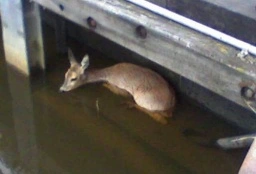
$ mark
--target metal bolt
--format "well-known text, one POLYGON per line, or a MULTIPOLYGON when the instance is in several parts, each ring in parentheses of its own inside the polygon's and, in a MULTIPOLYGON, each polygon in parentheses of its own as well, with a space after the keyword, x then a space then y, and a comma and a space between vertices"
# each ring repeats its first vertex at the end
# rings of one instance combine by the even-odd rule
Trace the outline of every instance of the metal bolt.
POLYGON ((241 96, 246 99, 249 100, 253 100, 255 97, 255 91, 249 87, 242 87, 241 90, 241 96))
POLYGON ((90 28, 95 29, 97 27, 97 23, 92 17, 88 17, 87 19, 87 23, 90 28))
POLYGON ((22 30, 17 30, 17 35, 20 37, 24 38, 25 36, 24 31, 22 30))
POLYGON ((147 31, 145 27, 140 25, 136 27, 136 34, 140 37, 144 39, 147 37, 147 31))
POLYGON ((61 4, 59 4, 59 8, 62 12, 64 10, 64 6, 61 4))

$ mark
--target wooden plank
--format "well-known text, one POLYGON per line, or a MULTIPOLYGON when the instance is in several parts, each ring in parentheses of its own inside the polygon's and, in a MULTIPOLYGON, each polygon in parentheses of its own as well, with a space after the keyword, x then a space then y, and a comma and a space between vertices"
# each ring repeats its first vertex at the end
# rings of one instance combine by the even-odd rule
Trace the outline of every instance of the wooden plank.
POLYGON ((167 6, 167 0, 146 0, 160 6, 166 8, 167 6))
POLYGON ((244 1, 238 0, 224 0, 226 1, 220 0, 203 0, 205 1, 214 4, 218 6, 222 6, 222 8, 226 8, 233 12, 243 14, 241 15, 246 15, 246 16, 251 18, 255 20, 256 19, 255 6, 255 0, 248 0, 244 1))
POLYGON ((240 1, 242 0, 196 0, 192 1, 184 0, 167 0, 167 9, 171 9, 170 10, 180 14, 194 20, 221 31, 225 33, 254 45, 256 44, 256 37, 254 33, 256 29, 256 21, 255 4, 255 0, 240 1))
POLYGON ((1 15, 2 23, 3 39, 5 54, 6 59, 8 63, 14 66, 23 73, 29 75, 32 67, 43 69, 45 68, 44 61, 44 56, 42 39, 41 24, 39 9, 38 5, 27 1, 17 0, 10 0, 8 1, 1 1, 1 15))

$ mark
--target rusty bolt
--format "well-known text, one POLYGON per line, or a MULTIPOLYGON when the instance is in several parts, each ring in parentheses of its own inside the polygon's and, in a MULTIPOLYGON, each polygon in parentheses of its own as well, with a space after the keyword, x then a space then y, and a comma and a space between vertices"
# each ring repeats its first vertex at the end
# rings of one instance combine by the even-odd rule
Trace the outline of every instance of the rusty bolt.
POLYGON ((62 12, 64 10, 64 6, 61 4, 59 4, 59 8, 62 12))
POLYGON ((97 23, 92 17, 88 17, 87 20, 87 24, 88 24, 90 28, 95 29, 97 27, 97 23))
POLYGON ((241 90, 241 96, 245 99, 249 100, 253 100, 255 97, 255 91, 249 87, 242 87, 241 90))
POLYGON ((140 25, 136 27, 136 34, 140 37, 144 39, 147 37, 147 31, 145 27, 140 25))

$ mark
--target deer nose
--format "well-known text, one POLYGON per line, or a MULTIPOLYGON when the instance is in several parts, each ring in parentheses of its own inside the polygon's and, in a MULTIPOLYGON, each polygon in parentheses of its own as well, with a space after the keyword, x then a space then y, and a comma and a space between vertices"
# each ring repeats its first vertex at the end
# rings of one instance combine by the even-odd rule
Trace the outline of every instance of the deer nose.
POLYGON ((62 85, 59 90, 60 93, 66 92, 64 88, 63 87, 62 85))

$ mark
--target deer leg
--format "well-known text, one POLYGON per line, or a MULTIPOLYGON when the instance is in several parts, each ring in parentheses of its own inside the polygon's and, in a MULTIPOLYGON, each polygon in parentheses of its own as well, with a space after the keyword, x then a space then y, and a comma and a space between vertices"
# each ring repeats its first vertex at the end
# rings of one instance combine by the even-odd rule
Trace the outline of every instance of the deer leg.
POLYGON ((140 106, 134 102, 129 101, 125 102, 128 104, 128 108, 136 108, 141 111, 145 113, 155 120, 156 121, 164 125, 168 123, 167 119, 166 118, 167 116, 168 118, 167 113, 160 111, 151 111, 140 106))
POLYGON ((127 97, 131 97, 130 93, 125 90, 119 88, 115 86, 108 83, 104 83, 103 86, 107 88, 114 93, 118 95, 124 96, 127 97))
POLYGON ((125 101, 120 104, 127 106, 126 107, 127 109, 131 109, 136 108, 136 104, 137 105, 134 101, 127 100, 129 101, 125 101))
POLYGON ((164 125, 168 123, 168 122, 165 115, 164 116, 164 112, 152 111, 146 110, 148 109, 143 108, 136 104, 136 105, 135 107, 148 115, 156 121, 164 125))
POLYGON ((131 109, 135 108, 143 112, 148 115, 156 121, 164 125, 168 123, 166 117, 171 117, 164 111, 151 111, 144 108, 140 106, 133 101, 129 101, 129 100, 124 102, 121 104, 125 104, 128 109, 131 109))

